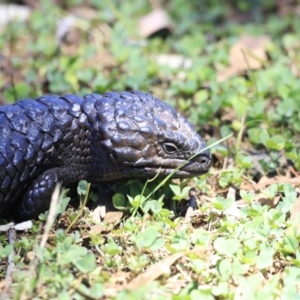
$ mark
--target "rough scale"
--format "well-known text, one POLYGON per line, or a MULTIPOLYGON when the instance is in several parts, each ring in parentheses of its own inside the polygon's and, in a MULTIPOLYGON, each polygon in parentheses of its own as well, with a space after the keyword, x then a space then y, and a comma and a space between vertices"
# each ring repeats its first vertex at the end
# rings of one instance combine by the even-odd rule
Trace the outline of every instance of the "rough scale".
MULTIPOLYGON (((20 221, 35 218, 49 208, 52 193, 57 182, 61 182, 66 188, 82 179, 92 182, 112 182, 132 178, 153 178, 161 167, 160 177, 166 176, 193 155, 207 146, 190 123, 170 106, 150 95, 140 92, 125 92, 115 93, 111 92, 103 95, 91 94, 80 97, 75 95, 53 96, 43 96, 37 99, 28 99, 19 101, 14 104, 0 107, 0 218, 14 219, 20 221)), ((207 172, 211 160, 209 151, 205 150, 191 161, 186 163, 174 176, 174 178, 185 178, 197 176, 207 172)))

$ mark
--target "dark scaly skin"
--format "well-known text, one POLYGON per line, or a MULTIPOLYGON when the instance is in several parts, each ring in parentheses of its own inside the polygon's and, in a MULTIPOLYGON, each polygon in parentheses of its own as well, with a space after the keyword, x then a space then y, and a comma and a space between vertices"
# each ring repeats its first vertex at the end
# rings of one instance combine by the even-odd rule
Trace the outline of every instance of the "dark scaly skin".
MULTIPOLYGON (((86 95, 82 98, 75 95, 53 96, 43 96, 37 99, 22 100, 14 104, 0 107, 0 218, 13 219, 19 221, 35 218, 49 208, 52 193, 57 182, 61 182, 63 186, 67 187, 83 179, 93 182, 111 182, 131 178, 152 178, 160 170, 159 177, 165 177, 194 154, 202 150, 206 145, 189 122, 171 107, 150 95, 139 92, 123 92, 119 93, 93 94, 86 95)), ((206 150, 177 171, 173 178, 185 178, 197 176, 207 172, 210 164, 210 152, 206 150)))

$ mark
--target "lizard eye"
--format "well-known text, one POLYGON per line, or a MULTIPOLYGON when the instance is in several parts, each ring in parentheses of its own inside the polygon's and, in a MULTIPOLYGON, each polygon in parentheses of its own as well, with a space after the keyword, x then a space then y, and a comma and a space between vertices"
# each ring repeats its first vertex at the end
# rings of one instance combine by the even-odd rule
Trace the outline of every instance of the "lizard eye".
POLYGON ((178 152, 178 149, 176 145, 172 143, 164 143, 163 146, 164 151, 168 154, 174 154, 178 152))

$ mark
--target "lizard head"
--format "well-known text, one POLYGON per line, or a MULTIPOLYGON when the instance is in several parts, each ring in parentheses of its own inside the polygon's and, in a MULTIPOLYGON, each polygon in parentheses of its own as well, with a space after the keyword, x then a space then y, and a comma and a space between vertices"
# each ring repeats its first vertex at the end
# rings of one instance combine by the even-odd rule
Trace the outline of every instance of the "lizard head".
POLYGON ((100 122, 101 144, 105 149, 111 162, 122 167, 122 174, 128 173, 131 177, 145 178, 154 177, 159 171, 159 177, 165 177, 180 166, 172 178, 187 178, 197 176, 207 172, 211 163, 211 158, 210 153, 204 141, 189 122, 169 105, 150 95, 139 92, 122 92, 120 93, 107 93, 99 100, 95 104, 97 111, 97 117, 100 122))

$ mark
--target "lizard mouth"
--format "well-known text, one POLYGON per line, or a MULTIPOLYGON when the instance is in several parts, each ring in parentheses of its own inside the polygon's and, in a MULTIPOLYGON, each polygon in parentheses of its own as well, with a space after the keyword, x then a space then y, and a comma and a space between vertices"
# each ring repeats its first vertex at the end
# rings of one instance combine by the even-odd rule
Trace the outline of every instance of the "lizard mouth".
POLYGON ((212 159, 210 155, 205 154, 201 154, 191 159, 193 160, 188 161, 180 170, 195 172, 199 171, 202 172, 206 173, 211 165, 212 161, 212 159))
POLYGON ((210 156, 206 155, 201 155, 186 163, 176 171, 174 172, 175 168, 173 167, 163 166, 159 168, 157 168, 145 167, 144 170, 143 174, 147 175, 152 174, 158 173, 158 177, 165 177, 173 172, 175 174, 171 177, 173 178, 189 178, 199 176, 204 174, 207 173, 212 162, 212 160, 210 156))
POLYGON ((207 170, 189 171, 181 170, 176 170, 178 171, 174 172, 174 169, 163 168, 159 169, 149 168, 145 168, 143 173, 141 174, 147 176, 148 179, 149 175, 149 174, 153 174, 153 178, 156 170, 156 174, 158 174, 158 178, 165 177, 172 173, 173 172, 172 178, 190 178, 202 175, 208 172, 208 168, 207 170))

